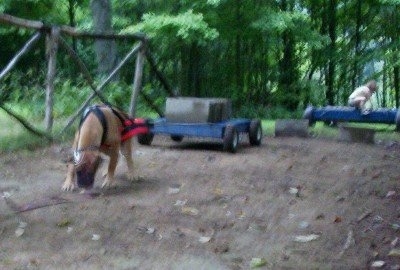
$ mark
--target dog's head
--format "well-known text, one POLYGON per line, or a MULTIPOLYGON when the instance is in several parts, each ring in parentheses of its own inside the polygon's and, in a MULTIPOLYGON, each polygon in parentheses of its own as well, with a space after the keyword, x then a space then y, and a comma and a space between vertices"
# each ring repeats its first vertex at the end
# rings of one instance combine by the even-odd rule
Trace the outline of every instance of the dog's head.
POLYGON ((77 184, 79 188, 89 188, 93 187, 96 172, 99 166, 101 159, 99 151, 93 151, 74 151, 74 160, 75 168, 77 176, 77 184))

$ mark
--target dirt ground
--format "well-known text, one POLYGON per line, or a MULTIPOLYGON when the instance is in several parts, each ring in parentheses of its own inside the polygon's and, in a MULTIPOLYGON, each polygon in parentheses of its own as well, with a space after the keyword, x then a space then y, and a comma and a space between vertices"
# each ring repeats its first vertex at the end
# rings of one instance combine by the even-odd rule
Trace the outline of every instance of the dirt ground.
POLYGON ((31 152, 25 151, 0 156, 0 243, 0 269, 249 269, 254 266, 263 269, 400 269, 400 144, 395 142, 382 142, 372 145, 343 143, 333 139, 264 137, 261 147, 251 147, 245 137, 236 154, 222 152, 220 144, 188 139, 178 144, 165 137, 156 137, 151 146, 135 145, 134 157, 137 179, 132 183, 125 178, 126 166, 122 161, 117 168, 117 187, 101 191, 102 175, 98 174, 92 194, 60 191, 66 171, 64 160, 69 146, 57 145, 31 152))

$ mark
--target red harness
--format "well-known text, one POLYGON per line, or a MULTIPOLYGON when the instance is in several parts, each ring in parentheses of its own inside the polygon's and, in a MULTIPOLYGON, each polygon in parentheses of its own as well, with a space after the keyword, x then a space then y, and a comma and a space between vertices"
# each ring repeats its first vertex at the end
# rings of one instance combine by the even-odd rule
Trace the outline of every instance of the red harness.
POLYGON ((144 119, 140 118, 136 118, 134 119, 126 119, 123 124, 123 126, 120 130, 121 134, 121 141, 123 142, 139 134, 145 134, 149 133, 149 126, 148 122, 144 119))
MULTIPOLYGON (((122 117, 120 113, 111 107, 109 107, 115 115, 121 121, 122 125, 119 130, 121 134, 121 143, 137 135, 141 134, 145 134, 149 133, 149 128, 152 124, 147 120, 141 118, 131 119, 125 119, 125 117, 122 117)), ((99 120, 103 128, 103 133, 100 147, 94 146, 90 146, 76 151, 81 152, 86 150, 90 150, 102 148, 107 148, 111 145, 104 144, 108 130, 106 119, 104 114, 101 110, 102 105, 94 105, 87 108, 84 113, 82 117, 80 123, 80 127, 90 113, 93 112, 99 120)))

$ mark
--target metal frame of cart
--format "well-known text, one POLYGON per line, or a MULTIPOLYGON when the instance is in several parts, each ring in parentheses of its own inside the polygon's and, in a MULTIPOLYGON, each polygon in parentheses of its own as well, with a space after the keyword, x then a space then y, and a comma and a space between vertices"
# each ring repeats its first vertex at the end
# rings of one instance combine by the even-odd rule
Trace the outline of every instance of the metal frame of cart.
POLYGON ((215 123, 183 123, 169 122, 164 118, 154 119, 148 134, 142 134, 138 136, 138 142, 143 145, 150 145, 153 139, 154 135, 158 135, 158 134, 171 136, 172 140, 179 142, 185 137, 204 137, 222 139, 223 150, 233 153, 236 153, 239 143, 239 133, 248 133, 250 144, 257 146, 261 144, 263 134, 262 131, 261 121, 257 119, 252 120, 248 119, 232 119, 215 123))

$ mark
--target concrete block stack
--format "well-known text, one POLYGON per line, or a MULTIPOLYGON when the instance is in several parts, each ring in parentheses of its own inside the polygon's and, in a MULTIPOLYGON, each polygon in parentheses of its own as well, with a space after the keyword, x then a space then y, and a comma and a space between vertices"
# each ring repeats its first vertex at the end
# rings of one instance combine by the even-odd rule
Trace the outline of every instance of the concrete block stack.
POLYGON ((166 104, 165 117, 168 122, 197 123, 214 123, 223 121, 231 118, 232 111, 232 107, 230 99, 218 98, 204 98, 182 97, 178 97, 176 98, 167 98, 166 104))

